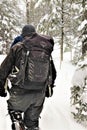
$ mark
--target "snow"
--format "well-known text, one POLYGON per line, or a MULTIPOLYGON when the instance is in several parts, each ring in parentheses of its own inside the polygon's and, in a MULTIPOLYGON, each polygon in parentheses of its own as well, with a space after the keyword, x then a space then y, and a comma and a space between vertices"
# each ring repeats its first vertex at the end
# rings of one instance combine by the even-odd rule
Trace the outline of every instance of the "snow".
POLYGON ((81 31, 87 23, 87 20, 84 20, 78 28, 78 31, 81 31))
MULTIPOLYGON (((58 50, 55 50, 53 53, 54 62, 57 70, 57 76, 55 84, 57 86, 54 89, 54 93, 52 97, 50 98, 46 98, 44 105, 43 112, 42 110, 40 121, 40 126, 41 130, 79 130, 87 130, 84 127, 77 123, 76 123, 71 114, 70 97, 71 96, 70 91, 70 87, 72 86, 71 82, 72 78, 73 75, 75 70, 75 66, 73 66, 70 62, 70 53, 66 53, 64 56, 64 60, 61 65, 61 70, 60 67, 59 55, 58 50)), ((10 128, 11 123, 7 110, 7 106, 6 101, 8 98, 9 97, 5 98, 0 97, 0 130, 11 130, 11 126, 10 128)), ((0 62, 2 62, 5 57, 6 56, 0 56, 0 62)))
POLYGON ((45 21, 43 20, 48 20, 49 15, 47 13, 45 16, 41 18, 40 22, 45 21))
POLYGON ((42 0, 37 0, 39 1, 35 4, 35 8, 39 7, 39 6, 42 2, 42 0))
POLYGON ((84 87, 85 86, 85 82, 84 81, 85 77, 87 77, 87 66, 85 66, 85 67, 81 69, 79 68, 77 68, 73 76, 72 80, 73 86, 79 86, 84 87))

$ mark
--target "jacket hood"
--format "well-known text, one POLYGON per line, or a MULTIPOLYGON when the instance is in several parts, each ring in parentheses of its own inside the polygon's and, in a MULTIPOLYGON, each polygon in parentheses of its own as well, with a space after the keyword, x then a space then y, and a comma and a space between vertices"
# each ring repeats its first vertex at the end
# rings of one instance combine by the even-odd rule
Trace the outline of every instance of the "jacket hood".
POLYGON ((21 34, 23 37, 31 35, 31 34, 36 32, 35 27, 32 25, 25 25, 22 30, 22 34, 21 34))

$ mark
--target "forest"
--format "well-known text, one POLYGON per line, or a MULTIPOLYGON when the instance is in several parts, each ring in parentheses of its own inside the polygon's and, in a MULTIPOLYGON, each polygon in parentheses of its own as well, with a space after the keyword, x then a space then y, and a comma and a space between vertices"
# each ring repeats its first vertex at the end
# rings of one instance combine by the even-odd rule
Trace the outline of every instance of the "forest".
MULTIPOLYGON (((57 76, 56 83, 55 83, 57 87, 54 88, 54 95, 50 102, 45 102, 48 103, 43 114, 41 115, 45 115, 41 123, 41 126, 46 130, 47 125, 43 125, 45 124, 47 119, 48 127, 50 130, 57 130, 56 128, 60 129, 61 130, 73 130, 73 129, 86 130, 73 122, 70 112, 79 124, 85 125, 87 130, 87 58, 86 60, 87 55, 86 50, 87 52, 87 0, 0 0, 0 62, 4 59, 3 57, 7 55, 10 49, 11 45, 14 40, 14 38, 20 35, 22 30, 23 25, 31 24, 35 26, 37 33, 42 34, 49 35, 54 38, 55 45, 53 55, 53 59, 58 73, 57 76), (81 83, 83 79, 84 85, 85 86, 77 85, 73 85, 71 84, 72 76, 75 83, 79 82, 80 83, 81 83), (72 112, 70 108, 70 104, 75 107, 74 112, 72 112), (62 122, 65 123, 65 126, 62 125, 62 122), (77 69, 75 72, 76 64, 77 65, 77 69), (57 121, 53 123, 53 119, 57 121), (82 61, 81 64, 77 64, 81 61, 82 61), (83 77, 86 77, 85 82, 83 77), (69 125, 66 125, 68 121, 69 125), (75 76, 77 77, 73 77, 73 74, 75 76), (50 107, 48 109, 48 106, 52 106, 50 107), (68 57, 66 56, 68 53, 68 57), (52 115, 50 114, 52 111, 52 115), (56 115, 55 113, 56 110, 56 115), (47 117, 48 114, 48 119, 47 117)), ((3 104, 3 102, 1 98, 0 99, 1 104, 3 104)), ((3 108, 1 108, 0 110, 3 114, 3 108)), ((2 125, 1 128, 5 129, 5 125, 4 124, 2 128, 2 125)), ((0 120, 4 120, 2 115, 2 117, 0 120)), ((6 110, 8 108, 5 108, 5 112, 6 110)), ((1 105, 2 107, 5 105, 1 105)))
POLYGON ((86 44, 87 40, 86 41, 87 33, 87 0, 13 0, 0 0, 0 47, 0 53, 3 54, 4 54, 8 53, 10 46, 14 38, 21 33, 21 31, 22 27, 26 24, 33 24, 36 28, 37 32, 42 34, 51 35, 54 39, 56 45, 57 43, 58 49, 58 54, 60 54, 60 61, 63 61, 64 53, 66 52, 70 52, 71 58, 72 63, 76 64, 79 60, 84 58, 85 56, 84 52, 86 51, 83 49, 86 44))

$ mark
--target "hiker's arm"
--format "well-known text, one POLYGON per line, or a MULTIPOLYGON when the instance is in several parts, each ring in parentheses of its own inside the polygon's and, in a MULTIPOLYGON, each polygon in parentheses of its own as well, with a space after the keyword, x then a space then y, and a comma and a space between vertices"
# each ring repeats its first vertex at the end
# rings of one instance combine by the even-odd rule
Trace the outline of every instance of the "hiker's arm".
POLYGON ((7 78, 11 71, 14 63, 14 59, 13 50, 12 48, 9 53, 6 57, 2 63, 0 67, 0 96, 5 97, 6 95, 5 94, 5 90, 4 86, 7 78))
POLYGON ((52 74, 52 87, 54 87, 55 80, 57 75, 56 69, 52 58, 51 62, 52 74))

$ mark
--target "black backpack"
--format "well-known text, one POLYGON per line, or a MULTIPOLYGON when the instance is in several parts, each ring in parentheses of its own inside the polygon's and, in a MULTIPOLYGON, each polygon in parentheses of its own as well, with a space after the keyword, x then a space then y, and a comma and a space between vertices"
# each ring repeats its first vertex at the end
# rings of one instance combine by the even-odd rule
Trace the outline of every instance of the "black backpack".
POLYGON ((22 44, 21 45, 23 46, 22 53, 22 58, 20 62, 20 69, 16 75, 16 77, 12 80, 12 84, 19 86, 22 88, 34 90, 35 89, 41 89, 48 84, 48 82, 52 83, 52 74, 50 65, 51 55, 53 49, 53 45, 49 42, 48 43, 44 42, 38 42, 37 44, 33 42, 32 44, 31 41, 26 41, 22 44), (28 43, 28 47, 27 45, 28 43))

